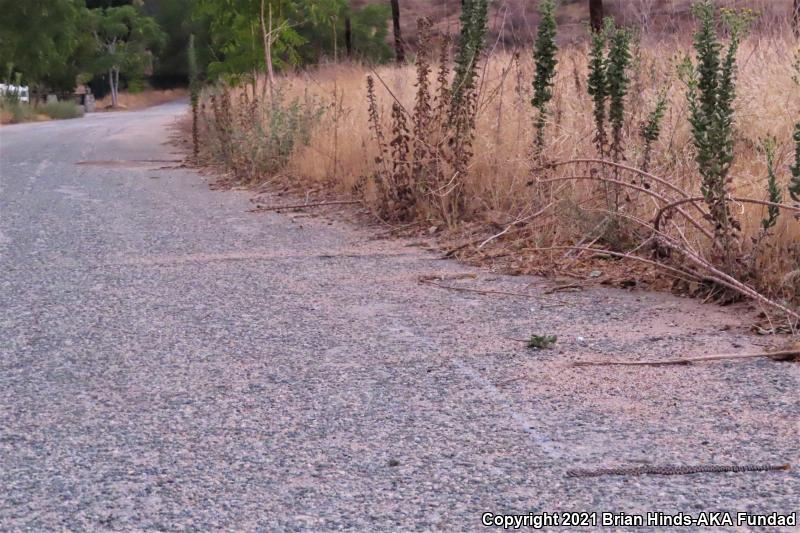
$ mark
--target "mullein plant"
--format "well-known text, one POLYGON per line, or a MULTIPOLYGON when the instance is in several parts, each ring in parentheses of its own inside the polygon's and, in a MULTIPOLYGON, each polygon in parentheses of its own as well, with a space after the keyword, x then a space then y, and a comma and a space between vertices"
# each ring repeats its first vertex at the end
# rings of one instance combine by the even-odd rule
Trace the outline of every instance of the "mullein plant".
MULTIPOLYGON (((595 124, 595 132, 594 141, 601 159, 609 157, 616 163, 624 159, 623 133, 625 121, 625 100, 630 84, 628 73, 631 57, 630 49, 631 37, 630 31, 624 28, 617 28, 612 18, 606 17, 602 31, 593 31, 591 38, 589 72, 587 82, 587 90, 593 101, 593 113, 595 124), (609 144, 609 126, 611 130, 611 139, 609 144)), ((606 185, 606 200, 609 210, 615 212, 619 211, 621 190, 619 183, 612 186, 606 185)), ((614 178, 619 180, 619 169, 614 167, 614 178)))
POLYGON ((623 131, 625 116, 625 100, 630 84, 628 72, 632 56, 630 51, 631 37, 630 31, 624 28, 617 28, 612 18, 608 17, 604 21, 603 30, 592 32, 587 90, 593 101, 593 112, 595 124, 595 135, 594 140, 601 158, 609 156, 616 162, 624 159, 623 131), (608 127, 611 126, 611 141, 609 145, 608 127))
MULTIPOLYGON (((770 136, 761 140, 761 147, 765 155, 767 170, 767 200, 773 204, 781 204, 783 199, 780 187, 779 187, 775 169, 775 153, 777 142, 775 137, 770 136)), ((769 234, 770 230, 777 224, 780 214, 780 208, 776 205, 767 205, 766 217, 761 220, 761 230, 756 236, 752 237, 753 246, 750 252, 750 277, 757 277, 757 272, 756 266, 762 242, 769 234)))
POLYGON ((791 197, 793 201, 800 202, 800 121, 795 126, 793 138, 795 148, 794 155, 794 165, 790 167, 791 176, 788 189, 791 197))
POLYGON ((536 110, 535 126, 536 132, 534 154, 536 158, 541 158, 545 143, 545 130, 548 112, 548 104, 553 96, 553 83, 556 73, 557 61, 556 57, 558 50, 555 40, 557 28, 555 16, 555 0, 542 0, 539 4, 539 12, 540 16, 537 37, 533 52, 535 67, 535 73, 533 83, 534 94, 531 103, 536 110))
POLYGON ((610 45, 608 56, 606 75, 609 103, 609 121, 611 128, 611 157, 614 162, 618 162, 624 159, 623 131, 625 118, 625 100, 630 84, 630 79, 627 72, 631 59, 630 47, 631 35, 627 29, 614 27, 609 25, 610 45))
POLYGON ((454 112, 464 105, 468 105, 471 96, 475 89, 475 82, 477 78, 477 64, 483 50, 487 25, 488 7, 488 0, 463 0, 460 21, 461 26, 457 50, 454 62, 454 77, 451 93, 451 111, 454 112))
POLYGON ((587 90, 593 101, 593 113, 595 125, 595 135, 593 140, 597 148, 600 159, 605 158, 607 141, 606 124, 606 104, 608 97, 608 85, 606 75, 606 60, 605 56, 606 36, 603 31, 593 31, 591 35, 591 41, 589 65, 589 73, 587 83, 587 90))
MULTIPOLYGON (((781 204, 783 200, 781 190, 778 183, 775 171, 775 156, 776 140, 773 136, 762 140, 762 146, 765 153, 767 168, 767 185, 768 201, 774 204, 781 204)), ((761 221, 763 232, 765 233, 775 226, 778 220, 780 213, 779 207, 770 204, 767 208, 767 216, 761 221)))
MULTIPOLYGON (((651 161, 653 144, 659 139, 661 131, 661 124, 667 108, 667 90, 661 90, 658 95, 655 107, 649 114, 646 121, 640 125, 639 134, 644 143, 644 147, 641 167, 643 171, 648 172, 651 161)), ((649 188, 648 184, 644 184, 645 188, 649 188)))
POLYGON ((696 153, 695 159, 702 178, 701 191, 709 211, 709 216, 715 227, 715 242, 724 259, 724 266, 730 275, 735 272, 735 247, 738 241, 737 233, 741 228, 729 207, 730 169, 734 159, 734 109, 733 104, 736 94, 736 54, 742 37, 750 20, 749 13, 723 10, 723 20, 730 31, 730 41, 725 51, 718 39, 714 4, 709 0, 704 0, 693 6, 693 12, 698 22, 698 28, 694 36, 694 45, 697 61, 696 67, 688 56, 680 67, 681 77, 687 86, 687 98, 689 106, 691 130, 696 153))
POLYGON ((478 75, 478 61, 483 51, 487 22, 488 0, 465 0, 462 4, 461 27, 457 50, 454 61, 454 77, 450 92, 450 118, 453 129, 451 144, 455 150, 453 155, 456 166, 466 168, 467 160, 471 158, 471 145, 474 126, 474 115, 477 102, 477 91, 476 82, 478 75))

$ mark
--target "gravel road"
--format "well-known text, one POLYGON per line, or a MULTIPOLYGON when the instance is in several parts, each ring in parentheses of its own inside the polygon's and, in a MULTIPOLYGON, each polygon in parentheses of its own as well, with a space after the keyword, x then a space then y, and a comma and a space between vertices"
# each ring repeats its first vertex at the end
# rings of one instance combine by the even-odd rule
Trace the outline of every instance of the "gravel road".
POLYGON ((745 314, 666 295, 606 289, 544 295, 545 279, 505 276, 447 261, 409 242, 376 239, 376 232, 330 218, 249 212, 248 193, 209 191, 208 178, 178 167, 179 154, 164 141, 183 104, 169 104, 144 111, 91 115, 85 119, 2 127, 0 141, 0 531, 352 531, 481 530, 481 513, 700 511, 797 512, 799 507, 800 365, 761 360, 656 368, 574 368, 571 361, 610 358, 642 359, 756 350, 773 339, 750 337, 745 314), (565 477, 566 469, 673 464, 757 464, 793 463, 793 471, 574 479, 565 477), (531 293, 529 298, 452 291, 418 283, 420 275, 475 273, 476 277, 445 282, 460 287, 531 293), (559 335, 555 349, 533 352, 514 340, 535 333, 559 335))

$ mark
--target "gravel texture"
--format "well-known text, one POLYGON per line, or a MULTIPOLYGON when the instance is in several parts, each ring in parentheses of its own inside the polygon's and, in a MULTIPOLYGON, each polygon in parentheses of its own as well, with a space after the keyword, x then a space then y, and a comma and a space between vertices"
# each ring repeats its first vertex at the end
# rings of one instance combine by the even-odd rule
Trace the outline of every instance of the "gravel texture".
POLYGON ((182 531, 481 530, 480 513, 561 511, 670 512, 727 511, 792 512, 799 508, 800 365, 759 360, 672 367, 572 368, 569 361, 618 357, 638 359, 756 350, 767 340, 747 335, 744 313, 660 294, 601 289, 542 296, 547 281, 528 277, 509 278, 444 260, 407 242, 378 240, 372 232, 332 219, 249 212, 246 192, 210 192, 206 180, 191 170, 170 168, 179 157, 164 141, 183 105, 170 104, 145 111, 94 115, 78 120, 2 127, 0 139, 0 531, 182 531), (793 471, 566 479, 566 469, 673 464, 788 463, 793 471), (447 282, 456 286, 532 293, 531 299, 450 291, 418 283, 421 275, 468 273, 478 277, 447 282), (533 352, 514 340, 534 333, 559 335, 555 349, 533 352))

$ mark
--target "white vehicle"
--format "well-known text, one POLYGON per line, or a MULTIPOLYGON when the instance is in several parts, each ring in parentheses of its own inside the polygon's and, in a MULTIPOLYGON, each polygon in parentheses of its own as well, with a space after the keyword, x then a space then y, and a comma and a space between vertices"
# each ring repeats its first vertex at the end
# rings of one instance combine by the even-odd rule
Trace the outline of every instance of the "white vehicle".
POLYGON ((12 85, 0 84, 0 94, 4 95, 12 94, 16 94, 20 102, 28 103, 30 102, 29 93, 29 86, 24 86, 12 85))

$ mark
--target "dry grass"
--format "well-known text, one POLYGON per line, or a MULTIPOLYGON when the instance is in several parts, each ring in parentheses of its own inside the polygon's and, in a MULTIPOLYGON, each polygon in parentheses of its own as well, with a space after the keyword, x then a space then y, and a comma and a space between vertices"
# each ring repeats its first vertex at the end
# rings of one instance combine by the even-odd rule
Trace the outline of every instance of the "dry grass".
MULTIPOLYGON (((606 14, 613 16, 621 25, 640 27, 649 36, 666 35, 682 32, 690 24, 692 0, 604 0, 606 14)), ((488 41, 503 47, 510 47, 529 44, 535 36, 538 19, 536 2, 528 0, 501 0, 491 3, 488 30, 488 41)), ((429 17, 434 23, 434 30, 453 34, 458 31, 461 0, 401 0, 400 5, 404 39, 412 49, 417 45, 415 22, 418 17, 429 17)), ((756 27, 758 31, 786 31, 784 22, 791 10, 793 0, 715 0, 716 6, 738 8, 747 7, 761 14, 756 27)), ((563 43, 581 42, 585 37, 585 29, 588 22, 588 0, 560 0, 556 15, 559 28, 559 40, 563 43)), ((356 8, 376 0, 351 0, 351 5, 356 8)))
MULTIPOLYGON (((614 231, 597 232, 609 216, 604 185, 585 180, 545 181, 597 172, 579 164, 542 172, 532 161, 533 115, 530 103, 533 66, 529 50, 518 54, 494 49, 482 70, 474 153, 463 190, 467 205, 466 216, 453 234, 474 233, 485 238, 551 204, 555 207, 481 248, 478 255, 504 258, 506 266, 515 271, 548 273, 566 271, 583 275, 601 265, 609 269, 609 258, 560 247, 598 243, 619 251, 636 250, 648 237, 645 227, 654 218, 659 206, 650 196, 634 189, 625 191, 614 231)), ((296 146, 281 173, 287 182, 306 190, 328 190, 339 196, 352 194, 378 173, 376 141, 368 126, 366 75, 375 75, 384 131, 391 132, 390 109, 395 98, 409 111, 414 107, 415 77, 414 66, 368 68, 358 64, 328 64, 314 70, 293 74, 282 79, 282 93, 290 99, 319 101, 326 111, 313 129, 308 144, 296 146)), ((791 77, 800 51, 794 41, 774 33, 769 37, 756 35, 743 42, 739 55, 736 159, 731 172, 734 178, 731 195, 766 200, 766 165, 760 142, 767 135, 778 138, 777 166, 784 193, 792 150, 791 138, 793 126, 800 116, 800 89, 791 77)), ((685 35, 642 44, 636 51, 625 131, 626 164, 636 167, 641 163, 642 143, 638 136, 639 125, 653 108, 659 89, 669 88, 669 105, 653 155, 650 171, 692 196, 701 194, 688 122, 685 88, 677 75, 677 62, 692 49, 690 38, 685 35)), ((549 162, 595 157, 591 100, 586 91, 587 43, 577 43, 561 48, 546 153, 549 162)), ((772 297, 800 301, 800 223, 786 213, 758 250, 751 243, 758 234, 765 207, 737 202, 735 209, 743 225, 742 240, 745 256, 751 252, 755 267, 746 282, 772 297)), ((709 250, 710 240, 680 216, 671 219, 669 230, 701 255, 709 250)), ((632 266, 623 277, 654 278, 652 267, 632 266)), ((234 116, 243 91, 233 90, 234 116)), ((425 227, 442 224, 426 212, 425 227)), ((375 200, 368 187, 364 199, 369 203, 375 200)), ((632 181, 636 176, 625 173, 617 179, 632 181)), ((651 181, 654 192, 669 190, 651 181)), ((683 284, 691 292, 694 283, 683 284)))
MULTIPOLYGON (((168 90, 145 90, 141 92, 133 93, 123 92, 119 94, 117 110, 121 109, 130 110, 142 109, 153 106, 169 102, 188 98, 188 91, 185 89, 170 89, 168 90)), ((97 111, 111 110, 111 94, 97 101, 96 105, 97 111)))

